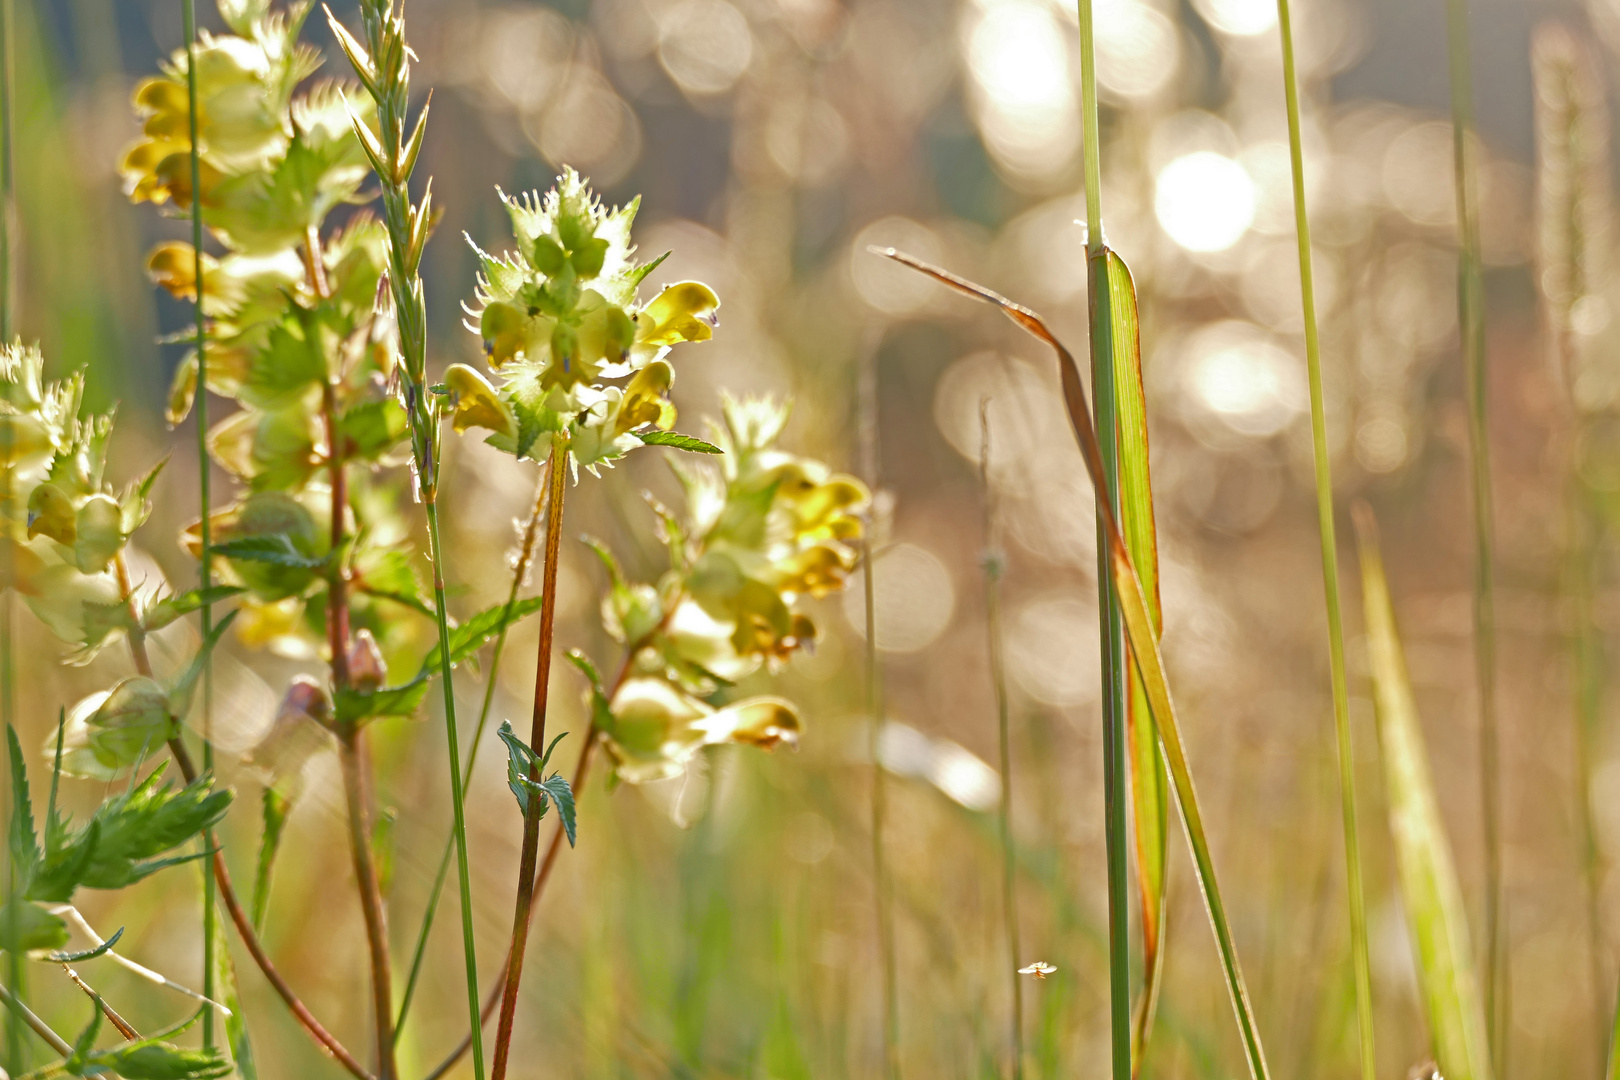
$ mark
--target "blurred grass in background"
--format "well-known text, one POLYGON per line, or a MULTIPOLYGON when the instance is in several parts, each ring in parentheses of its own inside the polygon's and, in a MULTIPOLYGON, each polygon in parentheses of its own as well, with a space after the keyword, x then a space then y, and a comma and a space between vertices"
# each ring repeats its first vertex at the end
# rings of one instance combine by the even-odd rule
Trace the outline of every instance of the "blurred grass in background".
MULTIPOLYGON (((898 938, 903 1062, 914 1077, 993 1076, 1006 1067, 1007 999, 997 823, 996 722, 980 588, 979 401, 990 398, 1015 775, 1012 809, 1024 957, 1059 969, 1024 989, 1031 1076, 1106 1073, 1107 974, 1092 500, 1045 355, 1011 328, 865 249, 890 244, 965 273, 1041 310, 1079 353, 1086 332, 1075 11, 1050 0, 560 0, 556 5, 412 0, 418 86, 437 88, 423 165, 447 214, 425 261, 433 365, 475 357, 478 339, 458 328, 476 263, 460 232, 498 249, 506 224, 494 191, 543 187, 568 162, 617 202, 642 193, 643 252, 677 251, 651 284, 697 277, 726 299, 715 341, 683 365, 675 396, 688 428, 717 410, 717 388, 795 396, 790 446, 855 468, 858 368, 875 364, 882 484, 876 629, 885 664, 888 855, 898 938)), ((1096 4, 1109 243, 1129 260, 1140 292, 1168 657, 1261 1027, 1279 1076, 1348 1076, 1356 1046, 1288 159, 1272 0, 1109 0, 1096 4)), ((566 854, 538 917, 518 1054, 556 1076, 829 1077, 872 1074, 882 1059, 881 982, 870 881, 860 584, 825 612, 826 639, 785 677, 808 722, 798 755, 712 751, 686 781, 582 795, 580 849, 566 854)), ((1620 494, 1620 327, 1606 250, 1559 314, 1556 350, 1538 307, 1531 28, 1556 16, 1600 72, 1613 71, 1620 5, 1489 0, 1473 10, 1495 481, 1505 854, 1514 1019, 1507 1076, 1596 1075, 1608 1020, 1620 836, 1620 753, 1601 688, 1607 637, 1620 627, 1612 530, 1620 494), (1591 592, 1578 613, 1562 598, 1574 528, 1591 592), (1570 638, 1589 651, 1577 697, 1570 638)), ((1438 791, 1476 938, 1482 904, 1463 383, 1457 352, 1453 194, 1441 4, 1395 0, 1311 0, 1295 7, 1328 419, 1338 493, 1373 503, 1438 791)), ((94 401, 122 401, 116 459, 133 476, 167 446, 160 406, 180 349, 153 344, 190 315, 148 287, 141 253, 187 228, 128 207, 114 165, 138 129, 127 103, 136 78, 181 43, 180 6, 167 0, 15 0, 21 334, 40 339, 58 374, 86 365, 94 401)), ((364 1042, 363 939, 344 849, 336 758, 321 757, 291 822, 274 888, 269 946, 306 999, 350 1045, 364 1042)), ((1349 645, 1381 1075, 1401 1076, 1427 1046, 1376 762, 1365 642, 1353 617, 1349 645)), ((1172 843, 1168 969, 1148 1076, 1227 1077, 1243 1061, 1188 861, 1172 843)), ((448 820, 441 737, 428 720, 375 726, 381 801, 398 809, 391 889, 396 956, 408 949, 448 820)), ((528 513, 533 479, 501 455, 458 441, 446 509, 454 604, 468 612, 503 598, 513 519, 528 513)), ((519 837, 498 754, 489 753, 468 793, 481 954, 499 955, 519 837)), ((182 981, 200 982, 196 913, 171 883, 85 902, 102 932, 127 924, 126 952, 182 981)), ((233 759, 271 722, 279 684, 314 662, 234 651, 216 662, 222 772, 246 794, 258 781, 233 759)), ((440 918, 404 1059, 408 1075, 431 1065, 463 1033, 455 918, 440 918)), ((646 454, 577 496, 568 530, 640 538, 657 564, 643 486, 670 493, 668 473, 646 454)), ((61 704, 108 680, 58 663, 55 643, 22 637, 22 743, 41 746, 61 704)), ((240 975, 266 1076, 323 1074, 324 1066, 255 973, 240 975)), ((565 545, 557 641, 608 655, 595 608, 601 576, 583 545, 565 545)), ((536 630, 520 626, 502 668, 497 718, 525 713, 536 630)), ((158 492, 157 537, 192 519, 188 437, 158 492)), ((97 983, 140 1027, 166 1012, 111 969, 97 983)), ((576 673, 557 666, 556 731, 585 722, 576 673)), ((245 800, 223 834, 233 861, 247 865, 258 825, 245 800)), ((190 580, 178 546, 159 545, 136 574, 190 580)), ((37 979, 38 1009, 72 1008, 72 987, 37 979)), ((458 691, 476 709, 478 680, 464 671, 458 691)))

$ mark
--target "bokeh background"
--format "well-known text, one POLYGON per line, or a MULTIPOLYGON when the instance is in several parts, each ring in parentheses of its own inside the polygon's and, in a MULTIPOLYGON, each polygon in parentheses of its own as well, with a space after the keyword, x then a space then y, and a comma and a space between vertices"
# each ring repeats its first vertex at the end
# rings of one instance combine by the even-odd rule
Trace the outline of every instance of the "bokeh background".
MULTIPOLYGON (((1006 1063, 1007 963, 1000 932, 995 714, 986 649, 978 402, 990 397, 991 483, 1003 543, 1023 958, 1056 964, 1055 976, 1026 986, 1027 1034, 1036 1076, 1106 1075, 1107 985, 1093 514, 1050 358, 993 315, 865 253, 892 244, 981 280, 1045 313, 1078 353, 1085 337, 1076 12, 1059 0, 411 0, 416 88, 435 88, 423 167, 446 214, 426 258, 431 364, 476 359, 478 341, 460 325, 476 262, 461 234, 501 251, 508 231, 495 190, 542 188, 572 163, 616 203, 640 194, 642 252, 675 252, 653 281, 707 280, 724 301, 716 340, 679 356, 675 397, 690 431, 730 391, 794 397, 789 447, 861 473, 879 490, 878 637, 884 680, 903 1060, 912 1077, 999 1076, 1006 1063)), ((1274 1069, 1299 1078, 1353 1073, 1354 1020, 1276 10, 1271 0, 1097 0, 1105 225, 1139 284, 1170 667, 1243 959, 1274 1069)), ((583 793, 579 849, 566 853, 538 916, 518 1039, 521 1076, 794 1078, 874 1075, 881 1065, 880 986, 870 853, 860 580, 822 607, 823 641, 782 678, 808 720, 800 752, 711 751, 684 782, 583 793)), ((1605 419, 1620 385, 1606 292, 1582 309, 1584 442, 1538 312, 1532 31, 1557 19, 1612 73, 1620 7, 1549 0, 1477 0, 1473 16, 1498 558, 1514 1077, 1596 1075, 1611 1006, 1620 842, 1620 748, 1603 713, 1594 744, 1590 807, 1579 798, 1566 562, 1570 476, 1603 507, 1620 488, 1605 419), (1582 835, 1596 827, 1600 925, 1588 919, 1582 835)), ((1379 514, 1425 730, 1476 933, 1482 897, 1464 406, 1456 319, 1454 221, 1443 11, 1438 0, 1301 0, 1296 12, 1330 437, 1340 504, 1364 496, 1379 514)), ((164 430, 161 405, 179 349, 154 343, 189 316, 146 282, 143 252, 186 228, 125 202, 115 162, 137 133, 131 88, 182 40, 178 0, 16 0, 20 330, 41 341, 56 372, 88 367, 93 400, 121 402, 115 466, 131 476, 174 446, 143 552, 146 575, 195 573, 172 538, 195 511, 193 436, 164 430)), ((345 847, 335 757, 319 756, 291 823, 272 903, 269 947, 305 998, 351 1047, 366 1043, 364 940, 345 847)), ((1350 559, 1344 560, 1381 1076, 1398 1077, 1425 1056, 1425 1031, 1392 865, 1350 559)), ((1244 1068, 1209 933, 1180 839, 1173 848, 1168 978, 1148 1076, 1226 1078, 1244 1068)), ((392 931, 403 967, 446 832, 441 723, 432 715, 377 727, 379 800, 393 809, 392 931)), ((448 572, 460 610, 504 597, 513 521, 532 505, 535 473, 469 440, 450 449, 448 572)), ((125 952, 186 982, 200 978, 194 894, 176 871, 83 906, 102 932, 126 925, 125 952)), ((506 938, 520 829, 496 754, 486 746, 470 796, 478 933, 488 979, 506 938)), ((569 532, 611 536, 630 569, 653 573, 658 551, 640 489, 670 490, 666 470, 646 453, 571 500, 569 532)), ((439 917, 405 1058, 416 1075, 464 1033, 454 895, 439 917)), ((230 649, 219 669, 225 749, 252 746, 288 677, 321 664, 230 649)), ((24 635, 24 744, 41 745, 58 708, 124 672, 115 649, 86 670, 60 667, 56 643, 24 635)), ((262 1068, 268 1077, 334 1075, 249 965, 238 965, 262 1068)), ((582 545, 565 546, 558 642, 613 656, 596 614, 602 575, 582 545)), ((185 1009, 103 964, 96 985, 139 1025, 157 1026, 185 1009)), ((222 771, 240 787, 226 850, 245 869, 257 840, 257 780, 225 753, 222 771)), ((527 715, 535 630, 515 632, 494 717, 527 715)), ((1620 601, 1604 556, 1592 606, 1598 632, 1620 630, 1620 601)), ((74 1018, 83 1010, 67 983, 35 976, 41 1011, 74 1018)), ((555 667, 561 724, 583 730, 576 673, 555 667)), ((346 73, 318 16, 306 31, 346 73)), ((481 684, 466 670, 458 690, 472 713, 481 684)))

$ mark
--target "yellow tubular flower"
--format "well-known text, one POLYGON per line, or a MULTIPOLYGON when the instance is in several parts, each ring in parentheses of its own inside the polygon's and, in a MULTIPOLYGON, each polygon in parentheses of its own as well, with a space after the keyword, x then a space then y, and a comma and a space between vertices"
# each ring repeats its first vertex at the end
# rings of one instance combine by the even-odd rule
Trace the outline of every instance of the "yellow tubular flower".
POLYGON ((448 392, 454 430, 460 434, 470 427, 481 427, 515 438, 518 430, 517 423, 511 408, 497 393, 492 385, 476 370, 464 364, 456 363, 445 371, 444 382, 448 392))

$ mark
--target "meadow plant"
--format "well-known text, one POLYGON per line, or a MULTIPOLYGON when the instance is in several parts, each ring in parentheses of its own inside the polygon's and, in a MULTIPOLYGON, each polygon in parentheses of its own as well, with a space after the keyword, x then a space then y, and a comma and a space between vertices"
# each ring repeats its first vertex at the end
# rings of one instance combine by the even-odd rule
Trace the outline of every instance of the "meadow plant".
MULTIPOLYGON (((35 832, 24 752, 10 731, 12 887, 0 919, 0 945, 16 955, 63 964, 109 953, 118 935, 83 953, 67 953, 69 903, 78 888, 119 889, 182 861, 209 859, 220 899, 247 950, 313 1039, 360 1080, 398 1077, 395 993, 367 729, 374 722, 421 712, 434 677, 443 678, 461 887, 475 1072, 482 1073, 478 1000, 451 670, 537 610, 542 624, 533 729, 527 742, 502 723, 510 786, 524 820, 523 857, 493 1070, 504 1076, 532 903, 565 838, 576 841, 575 795, 597 744, 609 755, 613 779, 633 784, 680 775, 704 746, 796 744, 802 722, 792 703, 768 694, 735 694, 815 642, 817 630, 801 601, 839 590, 854 566, 866 488, 778 445, 789 409, 773 400, 728 401, 709 441, 673 432, 671 347, 711 337, 719 300, 705 284, 683 281, 643 301, 637 287, 662 259, 638 265, 629 237, 636 206, 607 210, 570 168, 548 194, 506 198, 518 250, 483 259, 474 315, 492 374, 458 363, 428 382, 420 261, 434 214, 407 191, 427 113, 405 134, 410 52, 397 8, 364 3, 365 44, 332 22, 360 81, 311 80, 321 57, 298 37, 308 6, 229 0, 219 5, 230 34, 201 36, 134 92, 144 136, 120 161, 129 197, 184 217, 195 207, 215 252, 168 240, 146 258, 150 280, 199 311, 168 399, 168 421, 179 425, 209 393, 236 406, 202 434, 208 455, 234 482, 230 501, 181 531, 184 550, 218 562, 219 583, 177 593, 129 550, 163 463, 116 491, 106 477, 113 418, 83 409, 84 376, 48 382, 39 350, 10 344, 0 354, 0 405, 6 482, 4 583, 84 664, 114 644, 127 644, 133 673, 68 708, 44 752, 54 771, 42 842, 35 832), (628 582, 605 542, 591 541, 609 574, 603 622, 625 652, 607 684, 581 652, 569 656, 588 677, 589 725, 573 782, 547 772, 546 707, 564 492, 647 443, 708 456, 719 464, 673 465, 687 499, 679 514, 653 502, 670 567, 655 583, 628 582), (367 1065, 312 1015, 261 946, 279 840, 312 757, 333 745, 341 762, 351 860, 366 930, 375 1050, 367 1065), (437 518, 443 422, 459 433, 481 428, 496 449, 544 464, 541 498, 528 525, 507 601, 457 621, 448 617, 437 518), (251 904, 239 898, 213 833, 235 795, 196 767, 186 737, 211 652, 231 628, 237 645, 325 669, 292 677, 246 765, 262 786, 262 837, 251 904), (147 637, 226 600, 234 606, 178 661, 149 653, 147 637), (61 776, 128 782, 77 829, 56 808, 61 776), (428 512, 431 596, 411 544, 413 494, 428 512), (542 595, 519 599, 545 510, 542 595), (554 805, 560 826, 538 867, 538 822, 554 805), (383 217, 363 208, 371 173, 382 182, 383 217), (186 783, 161 787, 166 749, 186 783), (202 852, 176 852, 201 837, 202 852)), ((182 1078, 254 1073, 240 1010, 204 1000, 226 1012, 232 1055, 141 1036, 91 990, 96 1017, 74 1044, 58 1037, 24 1005, 16 984, 4 1001, 63 1056, 48 1072, 182 1078), (96 1049, 103 1014, 127 1041, 96 1049)), ((237 1003, 226 951, 207 938, 223 1001, 237 1003)))

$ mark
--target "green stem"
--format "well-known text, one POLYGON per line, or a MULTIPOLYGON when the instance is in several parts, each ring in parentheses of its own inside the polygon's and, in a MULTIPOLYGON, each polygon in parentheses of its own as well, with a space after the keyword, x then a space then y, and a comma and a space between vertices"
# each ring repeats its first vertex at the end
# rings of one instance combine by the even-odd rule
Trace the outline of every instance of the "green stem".
MULTIPOLYGON (((871 852, 882 985, 884 1069, 890 1080, 901 1080, 901 1064, 898 969, 885 843, 887 808, 887 776, 881 760, 882 735, 886 724, 881 662, 878 656, 874 565, 872 540, 877 521, 876 513, 870 513, 859 545, 863 584, 866 712, 868 720, 868 755, 872 768, 870 815, 871 852)), ((877 359, 873 350, 858 367, 856 401, 862 469, 873 492, 879 491, 879 444, 877 435, 879 406, 877 359)))
MULTIPOLYGON (((0 0, 0 345, 11 345, 14 333, 14 277, 16 217, 14 210, 13 116, 14 112, 13 41, 15 24, 12 0, 0 0)), ((0 727, 10 728, 15 719, 15 664, 14 659, 15 593, 11 588, 0 590, 0 727)), ((15 1076, 24 1068, 22 1019, 15 1007, 7 1012, 6 1037, 6 1067, 15 1076)), ((6 540, 10 542, 14 505, 14 477, 9 464, 2 468, 4 488, 0 493, 0 506, 5 513, 6 540)), ((20 993, 24 978, 21 960, 15 951, 7 951, 7 982, 20 993)), ((14 576, 10 543, 0 545, 4 550, 0 572, 8 582, 14 576)), ((14 868, 7 855, 5 880, 8 899, 15 891, 14 868)), ((5 461, 11 461, 10 428, 6 433, 5 461)))
POLYGON ((1023 1006, 1022 981, 1017 970, 1022 962, 1017 909, 1016 862, 1011 823, 1012 788, 1009 699, 1005 671, 1001 613, 1000 580, 1004 567, 996 536, 994 496, 990 478, 990 432, 987 398, 980 406, 981 436, 980 475, 983 502, 986 551, 983 557, 987 620, 987 645, 991 678, 997 707, 999 766, 1002 795, 999 811, 999 829, 1002 852, 1003 911, 1011 992, 1011 1038, 1014 1080, 1023 1080, 1023 1006))
POLYGON ((1485 854, 1485 1002, 1493 1071, 1505 1073, 1505 1038, 1510 1026, 1507 1002, 1508 957, 1505 949, 1500 818, 1499 736, 1495 702, 1495 630, 1493 576, 1493 523, 1487 421, 1483 287, 1478 214, 1469 145, 1472 134, 1472 97, 1466 0, 1446 0, 1448 59, 1454 142, 1454 178, 1459 240, 1458 307, 1467 402, 1474 545, 1473 613, 1481 750, 1481 807, 1485 854))
POLYGON ((435 607, 441 662, 441 680, 443 688, 457 864, 459 894, 468 1001, 471 1019, 471 1048, 474 1064, 474 1076, 482 1080, 484 1068, 479 1006, 477 970, 462 778, 451 672, 449 633, 442 566, 442 551, 436 497, 424 499, 434 579, 435 607))
MULTIPOLYGON (((188 124, 190 146, 191 224, 195 294, 194 319, 197 364, 195 402, 200 520, 199 586, 206 591, 212 584, 210 461, 208 453, 207 366, 204 302, 203 232, 200 196, 200 159, 196 65, 196 41, 195 0, 181 0, 187 58, 188 124)), ((212 1000, 215 996, 215 883, 211 874, 203 873, 203 995, 212 1000)), ((202 678, 202 755, 204 772, 213 772, 212 723, 212 652, 207 657, 202 678)), ((202 1022, 202 1043, 207 1049, 215 1045, 215 1017, 212 1009, 204 1011, 202 1022)), ((200 607, 200 627, 203 640, 210 640, 213 625, 211 603, 200 607)), ((202 838, 204 849, 213 845, 211 833, 202 838)))
POLYGON ((1331 683, 1344 845, 1362 1080, 1374 1080, 1376 1064, 1366 914, 1357 817, 1353 747, 1351 736, 1329 446, 1327 438, 1321 356, 1314 292, 1311 243, 1305 187, 1298 88, 1289 1, 1278 0, 1278 7, 1300 278, 1309 386, 1315 481, 1324 593, 1328 619, 1331 683))
MULTIPOLYGON (((494 644, 485 682, 485 691, 463 775, 464 788, 470 784, 497 686, 497 678, 515 606, 530 563, 539 522, 546 506, 547 478, 543 476, 532 513, 526 527, 514 571, 501 627, 494 644)), ((418 935, 409 974, 395 1024, 395 1039, 397 1043, 414 994, 424 959, 426 946, 456 842, 453 836, 447 836, 418 935)))
MULTIPOLYGON (((1113 1080, 1131 1080, 1131 1012, 1129 974, 1127 737, 1125 712, 1127 671, 1119 599, 1108 574, 1110 537, 1098 518, 1098 579, 1102 690, 1105 823, 1109 928, 1111 1049, 1113 1080)), ((1118 444, 1111 312, 1101 218, 1100 185, 1100 142, 1092 0, 1079 0, 1084 173, 1087 222, 1088 282, 1094 416, 1104 472, 1095 497, 1106 504, 1115 518, 1119 515, 1118 444)))

